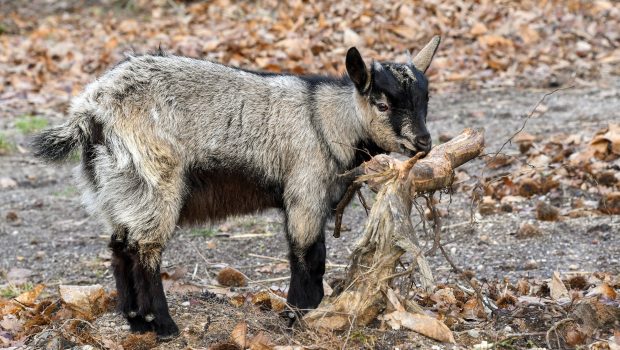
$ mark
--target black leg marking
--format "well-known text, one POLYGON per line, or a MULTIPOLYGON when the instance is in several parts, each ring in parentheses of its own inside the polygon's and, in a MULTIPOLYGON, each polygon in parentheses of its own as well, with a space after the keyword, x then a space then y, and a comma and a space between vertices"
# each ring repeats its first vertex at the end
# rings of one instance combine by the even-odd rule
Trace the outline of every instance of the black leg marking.
POLYGON ((153 330, 152 325, 145 321, 143 317, 138 314, 137 294, 134 287, 132 269, 133 264, 131 257, 127 251, 126 245, 123 241, 117 240, 113 237, 110 246, 112 253, 112 264, 118 295, 118 310, 123 313, 131 327, 131 331, 141 333, 148 332, 153 330))
POLYGON ((323 284, 322 282, 325 269, 326 252, 324 235, 322 233, 315 242, 303 252, 297 252, 293 244, 290 245, 290 250, 291 280, 287 299, 288 303, 300 309, 303 314, 304 310, 316 308, 320 303, 324 295, 323 284))
POLYGON ((134 251, 132 253, 132 260, 133 264, 132 269, 135 287, 137 294, 138 315, 144 318, 144 320, 150 324, 160 340, 165 340, 174 338, 179 334, 179 330, 169 313, 160 273, 160 266, 158 265, 153 269, 143 265, 140 261, 138 253, 134 251))

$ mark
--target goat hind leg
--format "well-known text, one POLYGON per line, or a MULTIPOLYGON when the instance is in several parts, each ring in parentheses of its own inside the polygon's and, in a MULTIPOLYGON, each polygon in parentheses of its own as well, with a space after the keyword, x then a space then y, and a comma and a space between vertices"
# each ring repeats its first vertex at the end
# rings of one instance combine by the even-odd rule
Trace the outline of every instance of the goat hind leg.
POLYGON ((112 266, 115 279, 118 296, 118 309, 127 319, 132 332, 141 333, 152 331, 152 325, 143 318, 138 312, 137 294, 134 284, 132 271, 133 267, 132 256, 128 253, 126 242, 119 237, 123 236, 116 233, 112 235, 110 246, 112 253, 112 266))
POLYGON ((160 271, 161 248, 147 248, 142 246, 132 252, 132 267, 133 277, 137 294, 138 313, 144 320, 150 324, 160 340, 165 340, 175 338, 179 333, 179 329, 170 315, 165 294, 163 288, 160 271))

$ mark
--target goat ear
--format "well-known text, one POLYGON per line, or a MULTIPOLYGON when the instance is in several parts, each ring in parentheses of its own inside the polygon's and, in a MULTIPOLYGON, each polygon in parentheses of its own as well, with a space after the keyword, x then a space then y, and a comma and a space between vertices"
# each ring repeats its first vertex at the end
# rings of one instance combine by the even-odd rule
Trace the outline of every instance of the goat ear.
POLYGON ((437 49, 440 43, 440 36, 434 36, 429 42, 413 59, 413 64, 416 68, 424 73, 428 68, 437 49))
POLYGON ((346 66, 347 72, 349 76, 353 82, 360 93, 365 93, 368 89, 370 82, 370 75, 362 58, 360 53, 355 47, 351 47, 348 51, 346 57, 346 66))

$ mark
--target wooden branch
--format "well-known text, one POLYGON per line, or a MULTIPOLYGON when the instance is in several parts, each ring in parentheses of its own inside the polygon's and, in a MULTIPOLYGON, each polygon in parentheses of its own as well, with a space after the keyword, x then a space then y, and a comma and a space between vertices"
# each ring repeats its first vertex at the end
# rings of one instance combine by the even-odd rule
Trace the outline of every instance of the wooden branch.
MULTIPOLYGON (((442 189, 451 185, 453 179, 454 169, 478 156, 484 150, 484 133, 467 127, 463 132, 446 143, 434 147, 426 157, 415 162, 408 174, 408 178, 412 181, 412 196, 417 192, 428 192, 442 189)), ((389 178, 392 172, 407 166, 407 161, 403 162, 387 155, 378 155, 354 170, 357 175, 362 175, 359 179, 367 183, 376 192, 379 186, 389 178)))
MULTIPOLYGON (((417 193, 437 190, 451 185, 455 168, 479 155, 483 148, 483 135, 481 131, 468 129, 447 143, 435 147, 425 158, 421 159, 422 153, 404 162, 385 155, 375 157, 346 175, 358 175, 356 183, 365 182, 378 193, 366 223, 363 236, 351 256, 351 261, 343 288, 340 292, 324 299, 320 306, 306 315, 304 319, 309 326, 343 330, 354 325, 363 326, 374 320, 385 307, 387 291, 391 288, 392 281, 403 274, 395 272, 401 256, 408 252, 412 255, 420 275, 420 282, 423 288, 430 291, 434 284, 431 270, 418 243, 411 220, 412 201, 417 193)), ((352 189, 346 197, 348 202, 352 196, 352 189)))

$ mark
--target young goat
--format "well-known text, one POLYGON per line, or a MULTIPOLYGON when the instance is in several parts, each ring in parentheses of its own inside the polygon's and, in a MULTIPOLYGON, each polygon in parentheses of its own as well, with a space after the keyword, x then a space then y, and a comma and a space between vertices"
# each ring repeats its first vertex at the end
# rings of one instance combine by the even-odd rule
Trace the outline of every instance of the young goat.
POLYGON ((52 161, 63 160, 75 148, 82 147, 82 160, 78 173, 87 207, 107 224, 111 237, 111 249, 120 310, 125 314, 133 332, 155 331, 161 339, 178 335, 178 328, 170 316, 160 276, 161 255, 177 224, 210 222, 274 207, 283 210, 290 255, 291 277, 287 302, 301 310, 317 307, 323 296, 322 280, 326 260, 324 225, 352 181, 340 175, 377 153, 396 152, 410 155, 431 149, 431 138, 425 126, 428 100, 428 82, 424 75, 439 44, 439 37, 434 37, 412 61, 405 64, 373 62, 368 68, 356 48, 349 49, 346 56, 347 76, 340 78, 317 76, 311 77, 253 72, 201 60, 162 54, 129 57, 91 84, 72 103, 67 124, 44 130, 33 142, 35 156, 52 161))

